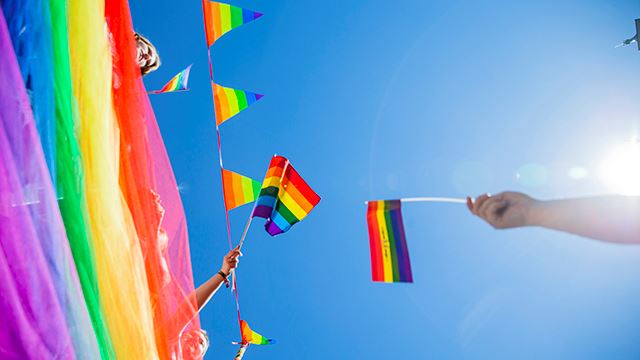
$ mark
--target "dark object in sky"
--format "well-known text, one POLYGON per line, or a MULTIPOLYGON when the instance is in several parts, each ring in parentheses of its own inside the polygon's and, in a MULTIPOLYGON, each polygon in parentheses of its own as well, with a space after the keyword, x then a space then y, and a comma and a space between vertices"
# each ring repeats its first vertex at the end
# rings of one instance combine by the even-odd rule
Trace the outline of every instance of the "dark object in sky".
POLYGON ((631 45, 630 44, 634 42, 638 45, 638 50, 640 50, 640 19, 636 19, 635 21, 636 33, 634 36, 624 41, 616 47, 631 45))

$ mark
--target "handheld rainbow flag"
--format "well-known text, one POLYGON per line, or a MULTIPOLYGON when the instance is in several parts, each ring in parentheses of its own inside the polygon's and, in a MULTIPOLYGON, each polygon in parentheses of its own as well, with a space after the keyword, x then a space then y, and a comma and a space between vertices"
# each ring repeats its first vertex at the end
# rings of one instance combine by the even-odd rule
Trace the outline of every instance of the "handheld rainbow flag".
POLYGON ((222 178, 224 194, 225 206, 227 210, 230 210, 256 200, 260 192, 261 184, 257 181, 250 178, 228 170, 224 169, 222 178))
POLYGON ((401 210, 401 200, 381 200, 368 202, 367 219, 370 243, 372 278, 373 282, 413 282, 408 250, 403 224, 401 210))
POLYGON ((249 326, 247 322, 241 319, 241 330, 242 340, 241 344, 244 345, 252 344, 257 345, 269 345, 275 343, 275 341, 271 339, 266 338, 258 333, 252 330, 249 326))
POLYGON ((229 31, 248 23, 261 17, 264 14, 223 3, 203 0, 203 6, 207 45, 210 47, 215 41, 229 31))
POLYGON ((267 219, 265 226, 266 231, 272 236, 285 232, 308 215, 311 210, 319 203, 320 198, 301 177, 286 158, 279 156, 274 156, 271 161, 260 191, 252 217, 259 217, 267 219))
POLYGON ((227 120, 236 115, 263 97, 263 95, 241 90, 221 86, 212 82, 212 87, 214 95, 214 100, 216 123, 218 126, 227 120))
POLYGON ((149 92, 152 94, 156 94, 172 92, 184 91, 188 91, 188 81, 190 70, 193 65, 189 65, 189 66, 173 77, 169 82, 164 85, 161 89, 149 92))

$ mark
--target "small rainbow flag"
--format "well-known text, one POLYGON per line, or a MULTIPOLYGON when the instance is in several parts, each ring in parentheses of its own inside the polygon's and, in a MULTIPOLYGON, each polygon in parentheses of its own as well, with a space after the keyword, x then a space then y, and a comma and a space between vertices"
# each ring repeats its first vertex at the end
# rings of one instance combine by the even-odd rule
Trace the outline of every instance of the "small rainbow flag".
POLYGON ((291 165, 288 159, 281 156, 274 156, 271 161, 267 172, 252 216, 268 219, 264 227, 271 236, 286 232, 291 226, 305 218, 309 213, 319 202, 320 198, 301 177, 291 165))
POLYGON ((176 75, 167 83, 159 90, 151 91, 151 94, 156 94, 172 92, 181 91, 188 91, 188 80, 190 72, 192 65, 189 66, 176 75))
POLYGON ((251 329, 246 321, 241 320, 241 326, 242 344, 266 345, 274 343, 273 339, 268 339, 261 335, 251 329))
POLYGON ((408 250, 403 224, 401 210, 401 204, 400 200, 368 201, 367 219, 370 243, 371 262, 372 272, 372 280, 376 282, 413 282, 408 250))
POLYGON ((238 7, 223 3, 211 1, 203 1, 204 12, 204 16, 207 44, 209 47, 219 38, 229 31, 259 18, 264 14, 238 7))
POLYGON ((218 126, 245 109, 263 97, 263 95, 241 90, 221 86, 212 82, 212 87, 214 96, 214 100, 216 123, 218 126))
POLYGON ((224 194, 225 206, 227 210, 230 210, 256 200, 260 192, 261 186, 260 182, 257 181, 229 170, 223 169, 223 174, 222 178, 224 194))

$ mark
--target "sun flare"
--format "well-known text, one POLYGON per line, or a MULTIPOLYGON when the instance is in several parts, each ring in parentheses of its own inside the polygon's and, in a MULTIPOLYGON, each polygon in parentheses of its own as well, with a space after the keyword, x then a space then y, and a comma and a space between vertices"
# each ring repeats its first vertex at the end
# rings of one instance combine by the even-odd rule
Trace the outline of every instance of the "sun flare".
POLYGON ((625 195, 640 195, 640 142, 634 141, 613 148, 609 154, 604 159, 600 168, 600 176, 602 180, 609 188, 613 192, 625 195))

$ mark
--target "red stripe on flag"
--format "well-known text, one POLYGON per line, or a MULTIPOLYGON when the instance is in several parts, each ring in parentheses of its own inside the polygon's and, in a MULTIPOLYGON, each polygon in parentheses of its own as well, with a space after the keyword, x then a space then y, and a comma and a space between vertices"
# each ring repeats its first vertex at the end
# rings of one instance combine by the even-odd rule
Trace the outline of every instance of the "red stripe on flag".
POLYGON ((372 275, 372 281, 384 282, 384 272, 381 245, 381 241, 379 233, 379 227, 377 219, 377 209, 379 205, 379 201, 372 201, 368 203, 367 218, 368 227, 370 243, 370 251, 372 275))
POLYGON ((308 202, 314 206, 318 204, 320 200, 320 198, 302 178, 294 168, 290 164, 285 176, 287 177, 288 181, 294 185, 300 193, 300 194, 306 198, 308 202))

